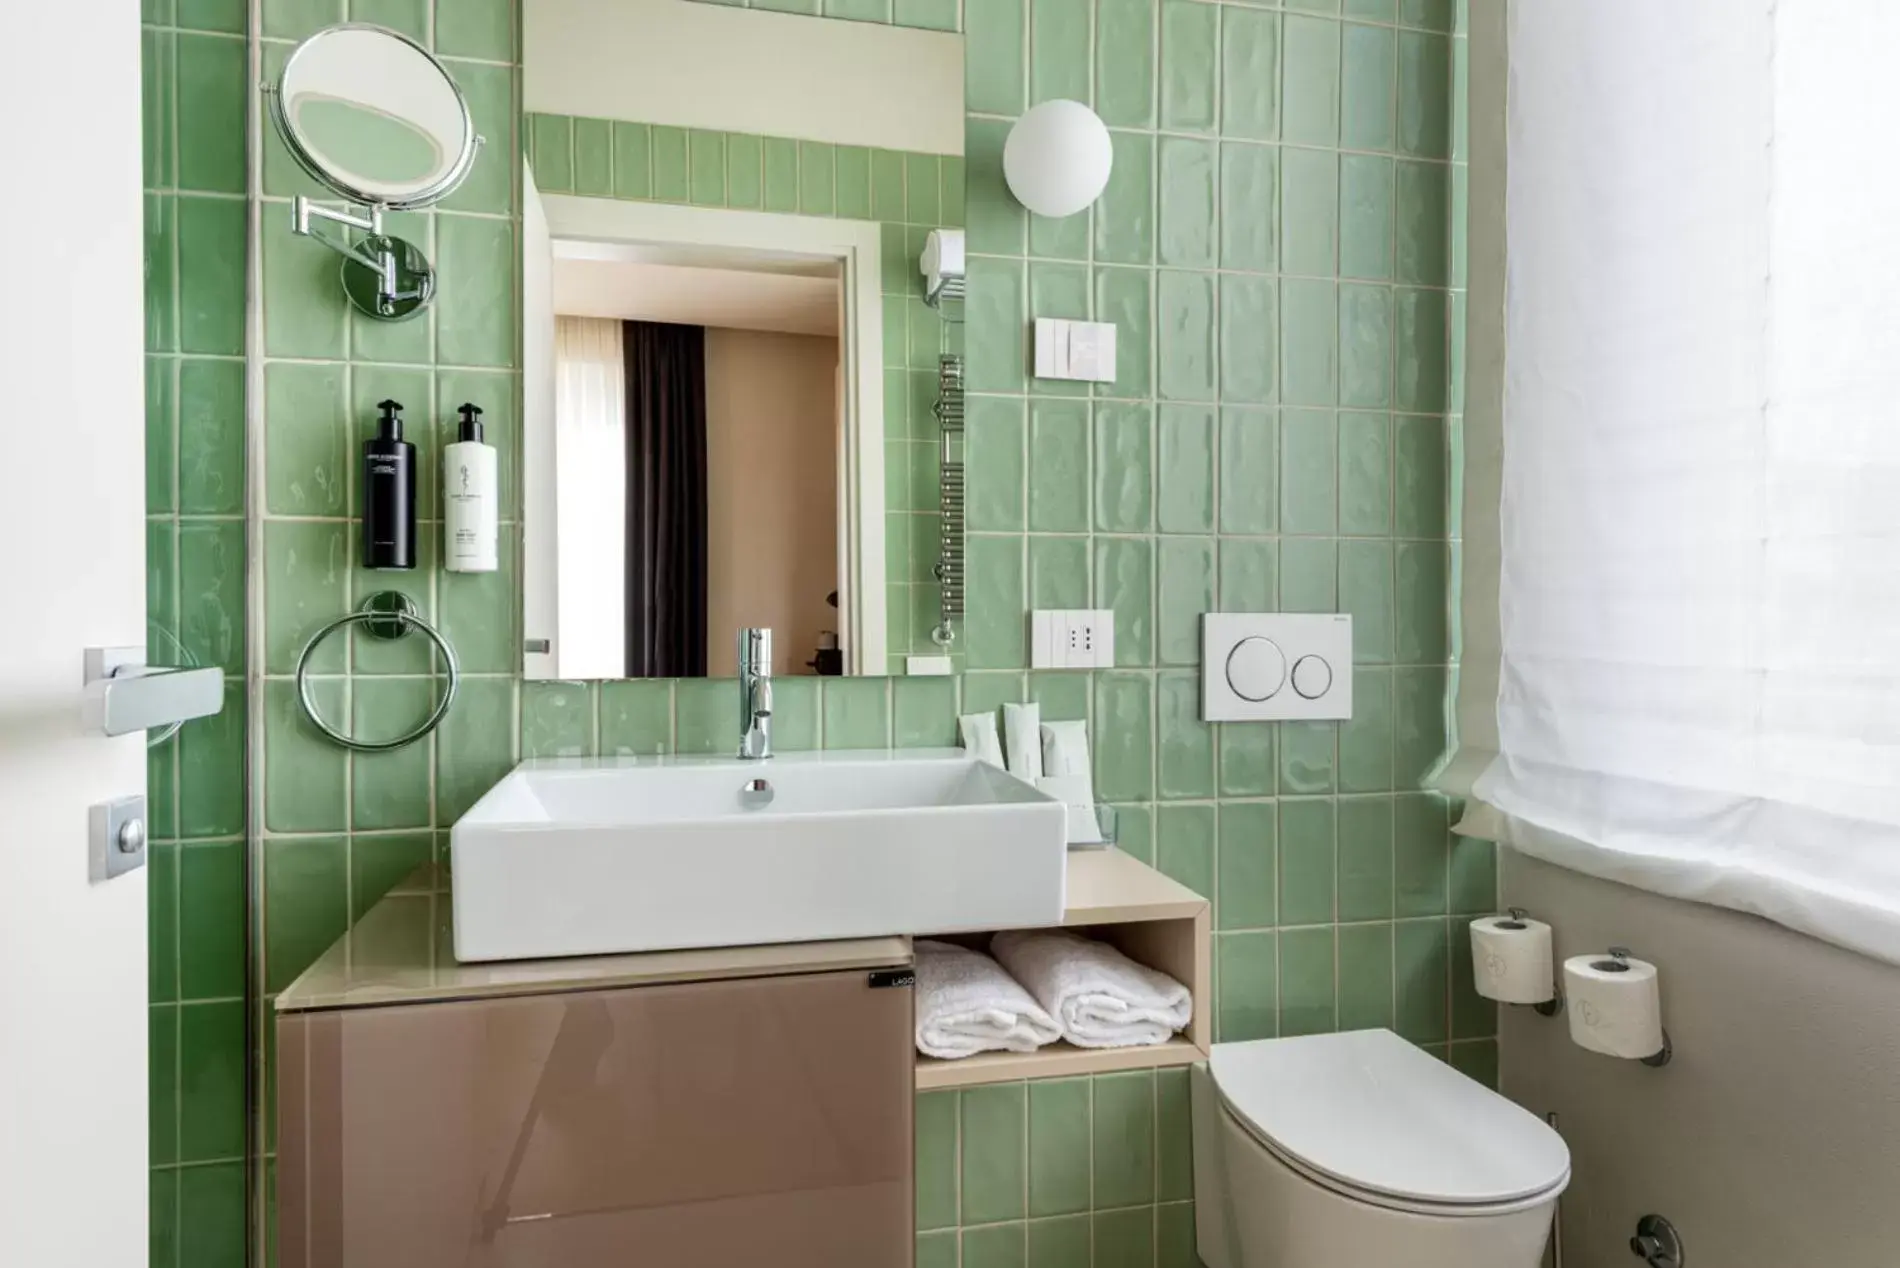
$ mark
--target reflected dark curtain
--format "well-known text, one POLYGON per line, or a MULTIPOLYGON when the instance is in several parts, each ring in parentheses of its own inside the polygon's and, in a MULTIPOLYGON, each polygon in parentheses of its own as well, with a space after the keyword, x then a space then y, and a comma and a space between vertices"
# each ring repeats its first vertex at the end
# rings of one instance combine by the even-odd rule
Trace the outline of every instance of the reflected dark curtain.
POLYGON ((707 670, 707 435, 704 329, 692 326, 630 321, 624 323, 627 436, 627 674, 631 677, 704 676, 707 670))

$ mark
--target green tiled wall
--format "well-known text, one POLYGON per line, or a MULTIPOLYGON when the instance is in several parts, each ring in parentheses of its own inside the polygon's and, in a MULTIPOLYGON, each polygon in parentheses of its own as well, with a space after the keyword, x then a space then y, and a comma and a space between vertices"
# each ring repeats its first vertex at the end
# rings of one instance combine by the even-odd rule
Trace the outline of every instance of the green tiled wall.
POLYGON ((223 712, 191 723, 149 755, 149 920, 151 1240, 153 1265, 241 1263, 244 1236, 245 1076, 245 539, 245 6, 240 3, 164 3, 148 0, 143 15, 148 610, 153 628, 149 651, 155 663, 177 663, 180 643, 197 663, 222 666, 230 683, 223 712))
MULTIPOLYGON (((1051 715, 1091 721, 1102 795, 1122 807, 1127 849, 1211 895, 1216 906, 1216 1030, 1223 1040, 1385 1023, 1482 1078, 1495 1071, 1494 1014, 1470 993, 1456 917, 1494 903, 1491 849, 1447 835, 1447 806, 1419 785, 1443 745, 1449 630, 1448 456, 1456 434, 1461 197, 1457 19, 1451 0, 1312 0, 1288 8, 1185 0, 967 0, 972 488, 967 674, 943 679, 789 680, 780 687, 777 735, 783 747, 950 744, 956 713, 1032 697, 1051 715), (1348 725, 1206 726, 1196 720, 1195 617, 1214 607, 1353 611, 1359 633, 1358 716, 1348 725), (998 155, 1011 118, 1052 94, 1090 100, 1114 132, 1116 177, 1092 213, 1056 223, 1026 217, 1002 189, 998 155), (1025 379, 1025 325, 1031 314, 1113 319, 1122 331, 1121 379, 1089 390, 1025 379), (1028 672, 1022 614, 1031 603, 1117 610, 1118 666, 1095 674, 1028 672)), ((441 267, 442 299, 420 322, 380 327, 345 311, 328 254, 288 234, 286 198, 304 184, 272 138, 262 165, 262 481, 247 522, 210 476, 244 471, 242 435, 201 440, 222 413, 187 404, 241 347, 244 64, 172 24, 244 27, 235 0, 151 0, 148 84, 151 130, 153 358, 179 387, 153 398, 154 480, 153 612, 171 612, 200 654, 241 667, 247 613, 262 630, 248 715, 258 757, 249 779, 261 833, 247 846, 265 934, 253 953, 265 994, 279 988, 407 867, 439 850, 454 819, 522 755, 724 750, 735 711, 732 682, 521 683, 516 551, 492 577, 420 571, 399 580, 457 644, 469 676, 454 713, 433 738, 393 755, 348 757, 298 721, 289 674, 306 634, 386 581, 355 567, 354 462, 376 398, 403 398, 427 474, 456 403, 482 403, 502 454, 506 536, 518 541, 517 8, 508 0, 262 0, 257 39, 268 71, 303 33, 345 16, 400 25, 449 59, 491 144, 470 184, 436 212, 401 219, 441 267), (249 597, 229 550, 186 546, 197 529, 255 534, 263 586, 249 597)), ((1191 1264, 1180 1076, 1139 1074, 927 1094, 918 1099, 920 1264, 1191 1264)), ((155 1112, 156 1179, 155 1264, 233 1264, 243 1233, 229 1005, 240 992, 241 746, 207 728, 156 763, 157 821, 171 833, 154 855, 155 939, 169 920, 177 955, 154 954, 154 1020, 182 1037, 155 1049, 155 1085, 175 1090, 176 1112, 155 1112)), ((386 734, 420 715, 436 683, 420 649, 356 644, 320 664, 322 702, 368 734, 386 734)), ((832 15, 956 26, 954 3, 831 0, 832 15)), ((434 552, 432 482, 424 478, 425 558, 434 552)))
MULTIPOLYGON (((933 575, 940 534, 938 499, 941 432, 934 413, 939 353, 963 351, 962 325, 926 303, 917 264, 931 229, 962 226, 965 179, 962 157, 837 145, 803 139, 672 127, 635 121, 532 114, 524 120, 524 144, 541 192, 861 220, 880 224, 886 457, 887 642, 890 672, 902 673, 905 654, 939 654, 929 635, 939 622, 940 588, 933 575)), ((960 667, 961 648, 949 650, 960 667)))

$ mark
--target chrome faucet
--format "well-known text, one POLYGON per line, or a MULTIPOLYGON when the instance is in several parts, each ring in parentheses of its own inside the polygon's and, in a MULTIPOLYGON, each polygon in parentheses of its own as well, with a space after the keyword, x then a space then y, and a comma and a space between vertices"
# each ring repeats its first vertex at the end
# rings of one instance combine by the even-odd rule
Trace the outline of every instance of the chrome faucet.
POLYGON ((771 757, 772 671, 772 634, 770 628, 746 628, 739 631, 737 649, 741 735, 737 753, 741 759, 758 760, 771 757))

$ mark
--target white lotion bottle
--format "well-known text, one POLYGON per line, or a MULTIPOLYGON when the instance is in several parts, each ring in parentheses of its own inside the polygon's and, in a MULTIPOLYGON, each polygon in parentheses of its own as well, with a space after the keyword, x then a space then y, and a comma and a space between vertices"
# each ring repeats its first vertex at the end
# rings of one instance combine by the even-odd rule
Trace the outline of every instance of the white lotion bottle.
POLYGON ((498 470, 496 449, 484 442, 480 408, 471 403, 461 405, 457 439, 444 450, 444 539, 445 569, 454 572, 492 572, 498 568, 498 470))

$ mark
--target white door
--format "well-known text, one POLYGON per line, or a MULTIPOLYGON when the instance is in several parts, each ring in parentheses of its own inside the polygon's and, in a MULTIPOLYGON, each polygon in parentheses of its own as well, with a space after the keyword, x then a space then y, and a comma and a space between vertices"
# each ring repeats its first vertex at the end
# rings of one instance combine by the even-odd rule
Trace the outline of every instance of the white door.
POLYGON ((0 768, 0 1264, 83 1268, 145 1265, 147 1258, 146 872, 140 869, 98 884, 88 878, 88 806, 145 791, 145 748, 140 733, 110 740, 81 733, 82 655, 87 646, 142 646, 145 640, 140 0, 10 5, 0 43, 0 116, 16 122, 7 145, 0 228, 7 259, 0 291, 0 768))

